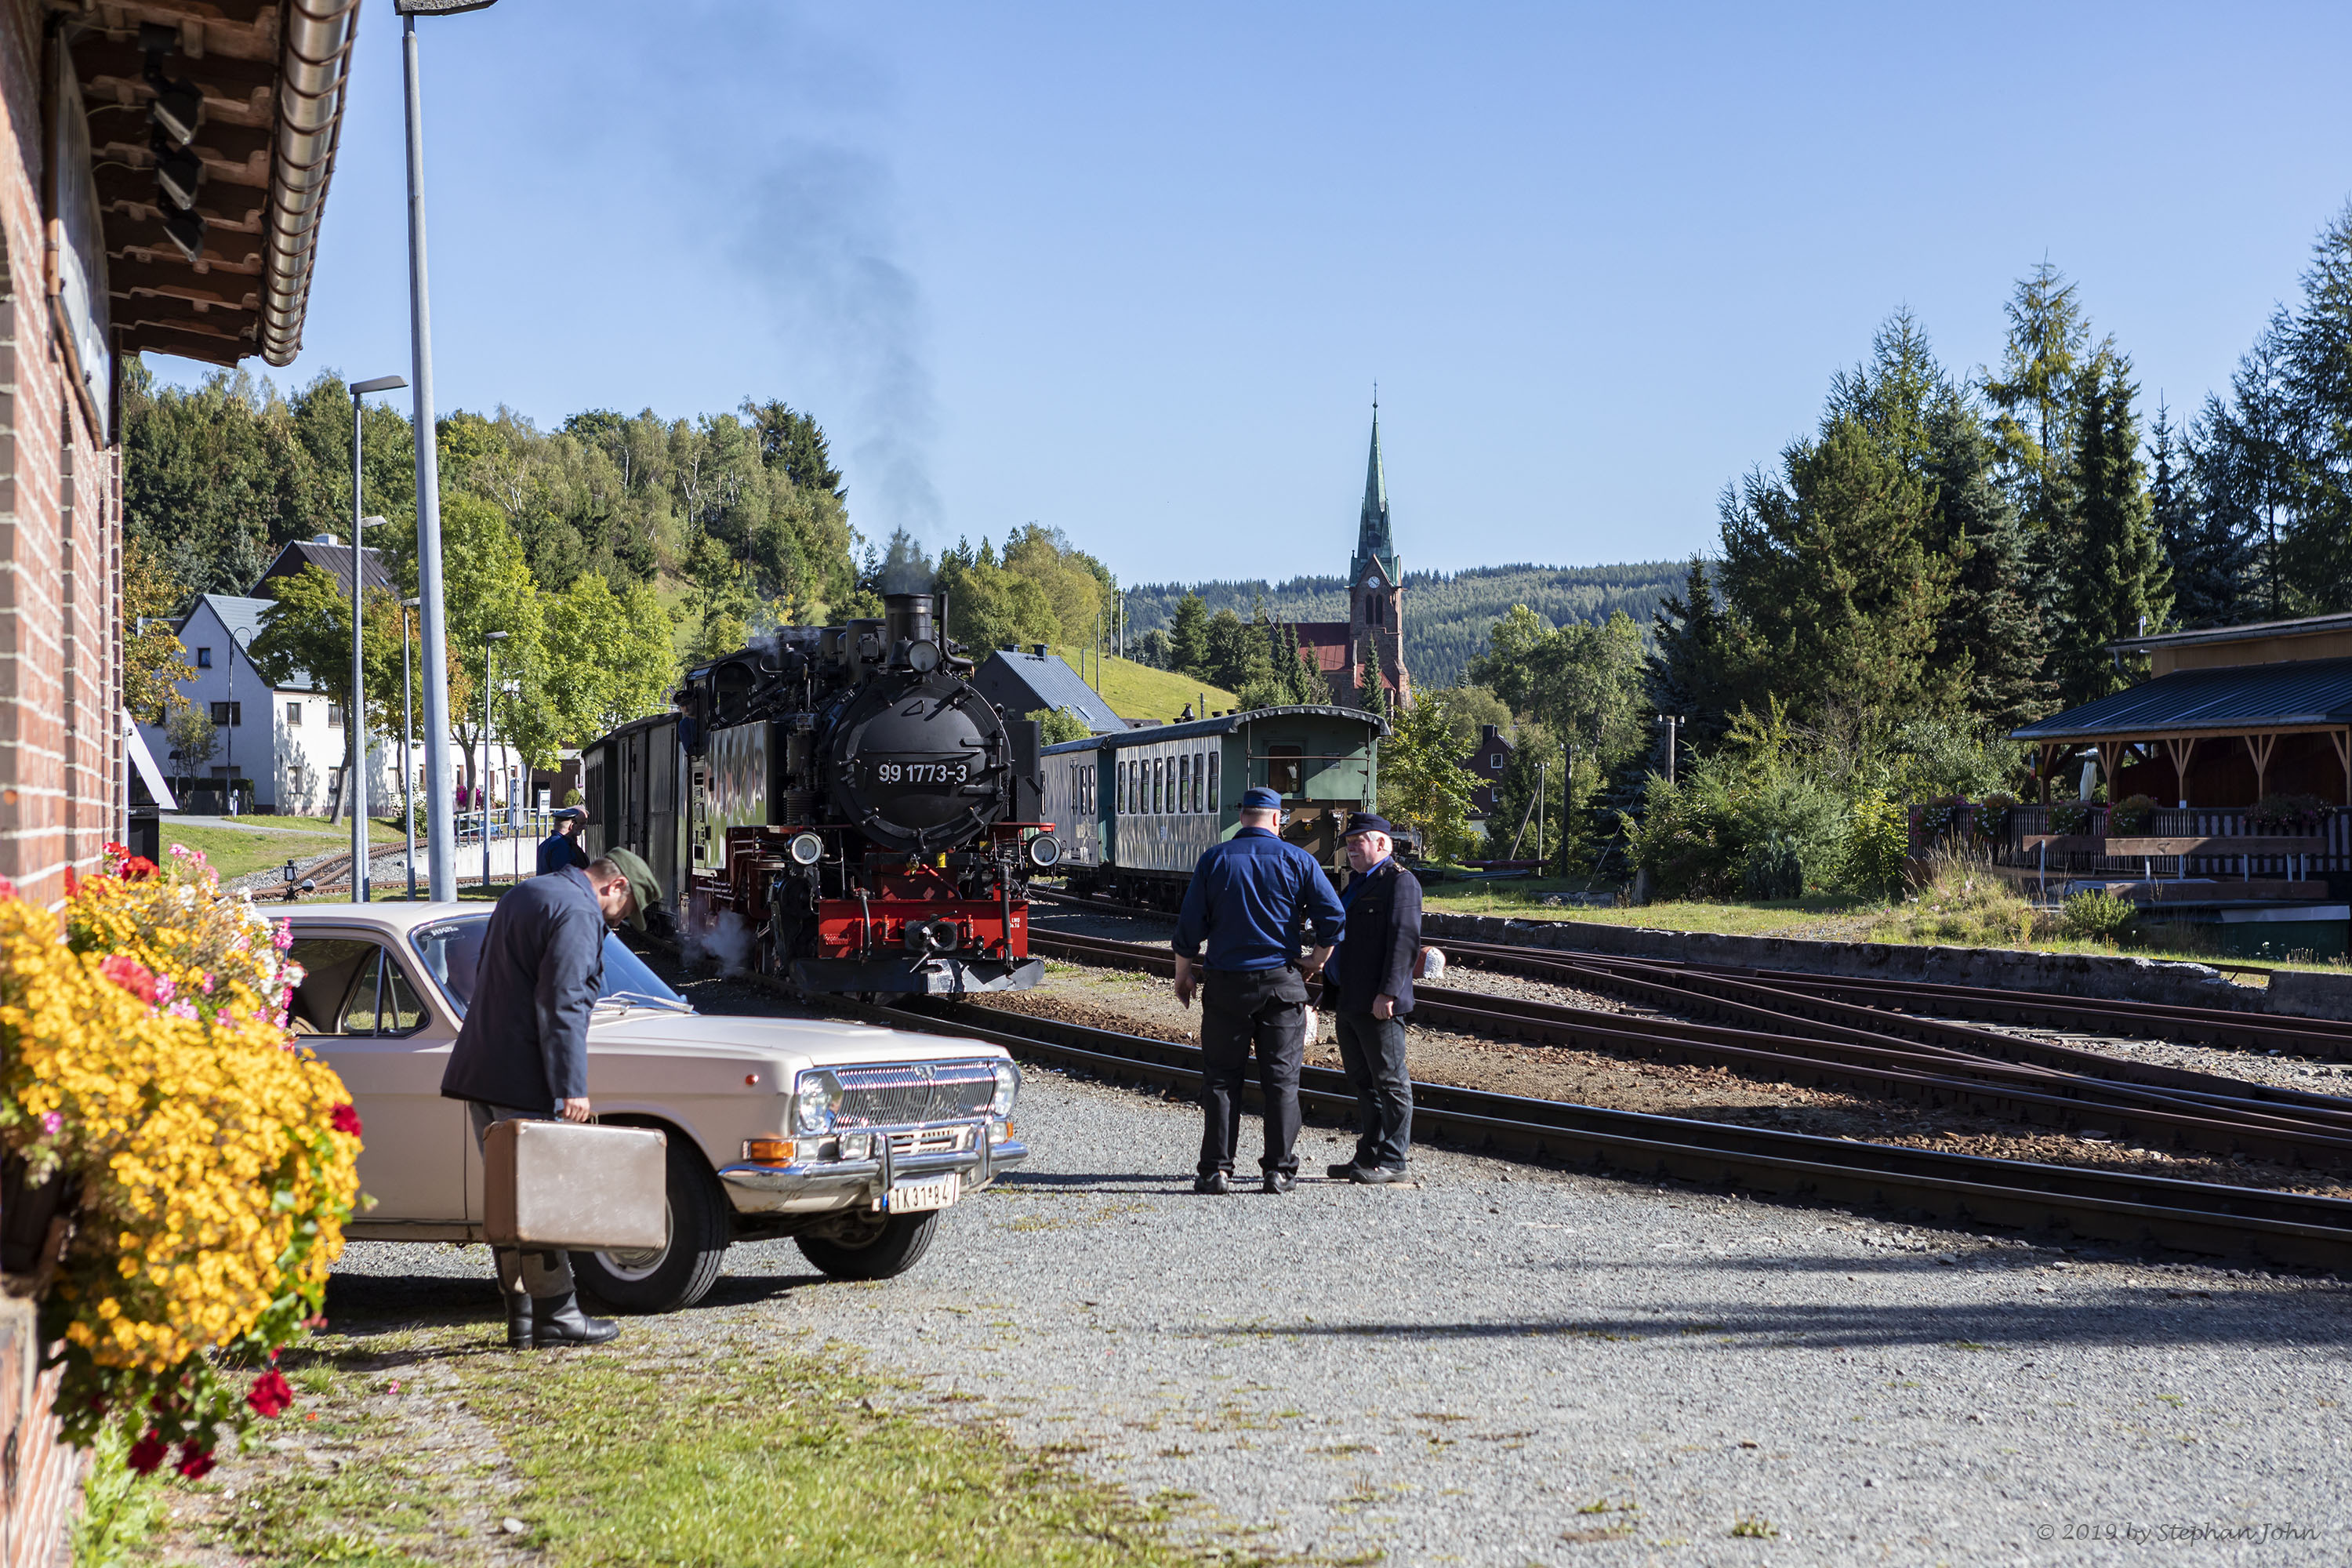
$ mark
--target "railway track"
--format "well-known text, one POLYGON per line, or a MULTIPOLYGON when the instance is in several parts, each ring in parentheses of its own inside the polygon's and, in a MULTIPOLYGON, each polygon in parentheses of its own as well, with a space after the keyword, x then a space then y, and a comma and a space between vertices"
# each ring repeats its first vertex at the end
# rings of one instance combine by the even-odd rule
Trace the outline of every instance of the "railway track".
MULTIPOLYGON (((1818 1006, 1814 1016, 1829 1017, 1840 1005, 1870 1011, 1879 1030, 1916 1026, 1890 1022, 1895 1015, 1917 1018, 1923 1031, 1938 1019, 1966 1018, 2099 1036, 2168 1040, 2318 1058, 2352 1059, 2352 1023, 2122 1000, 2107 1000, 2005 989, 1630 959, 1507 943, 1443 941, 1448 958, 1549 980, 1574 973, 1580 986, 1622 995, 1646 985, 1672 984, 1693 996, 1710 994, 1727 1001, 1758 996, 1775 1012, 1818 1006)), ((1166 918, 1163 912, 1078 895, 1033 889, 1032 898, 1110 913, 1166 918)))
MULTIPOLYGON (((1641 1113, 1424 1083, 1414 1088, 1416 1136, 1632 1176, 1672 1179, 1815 1204, 1885 1206, 1947 1222, 2003 1226, 2304 1268, 2352 1270, 2352 1202, 2334 1198, 2005 1160, 1641 1113)), ((1166 1089, 1193 1089, 1201 1079, 1198 1047, 974 1005, 923 1000, 900 1006, 854 1009, 876 1021, 992 1040, 1031 1058, 1113 1081, 1166 1089)), ((1354 1096, 1339 1071, 1308 1066, 1301 1074, 1302 1108, 1340 1123, 1354 1113, 1354 1096)))

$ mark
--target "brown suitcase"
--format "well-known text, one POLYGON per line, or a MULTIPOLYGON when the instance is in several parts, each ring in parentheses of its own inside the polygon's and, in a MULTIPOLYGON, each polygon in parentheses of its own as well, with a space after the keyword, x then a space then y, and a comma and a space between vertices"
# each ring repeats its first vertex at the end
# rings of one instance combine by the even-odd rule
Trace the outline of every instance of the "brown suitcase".
POLYGON ((551 1121, 507 1120, 492 1124, 484 1141, 486 1233, 493 1245, 591 1249, 657 1249, 667 1246, 666 1134, 656 1130, 551 1121))

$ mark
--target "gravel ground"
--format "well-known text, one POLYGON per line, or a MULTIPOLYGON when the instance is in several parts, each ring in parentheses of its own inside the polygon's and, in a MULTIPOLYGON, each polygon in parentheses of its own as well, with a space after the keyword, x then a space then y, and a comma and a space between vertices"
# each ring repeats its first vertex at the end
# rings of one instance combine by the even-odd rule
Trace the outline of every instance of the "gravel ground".
MULTIPOLYGON (((1436 1150, 1416 1158, 1417 1189, 1376 1190, 1309 1181, 1289 1196, 1193 1197, 1188 1182, 1198 1114, 1189 1107, 1034 1069, 1018 1118, 1034 1163, 944 1217, 938 1245, 912 1275, 877 1288, 823 1284, 789 1242, 738 1247, 718 1291, 696 1310, 628 1324, 633 1338, 676 1346, 752 1325, 841 1340, 927 1382, 919 1401, 1005 1421, 1013 1435, 1178 1510, 1185 1530, 1264 1550, 1403 1564, 2143 1562, 2126 1531, 2272 1531, 2268 1541, 2206 1540, 2193 1561, 2252 1563, 2342 1562, 2352 1466, 2344 1434, 2347 1289, 2335 1283, 2144 1262, 1559 1173, 1436 1150)), ((482 1249, 354 1244, 339 1268, 331 1312, 496 1309, 482 1249)), ((1309 1170, 1343 1151, 1332 1129, 1307 1129, 1309 1170)))

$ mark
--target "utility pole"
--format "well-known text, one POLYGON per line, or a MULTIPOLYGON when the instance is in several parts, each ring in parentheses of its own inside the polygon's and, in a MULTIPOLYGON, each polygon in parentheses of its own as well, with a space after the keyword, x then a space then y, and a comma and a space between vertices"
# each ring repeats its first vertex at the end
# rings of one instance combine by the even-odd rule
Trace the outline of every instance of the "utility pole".
POLYGON ((412 753, 414 692, 409 648, 411 631, 409 611, 418 605, 417 598, 402 599, 404 716, 402 759, 402 790, 404 804, 406 854, 407 899, 412 902, 416 900, 415 816, 415 774, 412 753))
POLYGON ((351 704, 347 711, 346 733, 351 757, 345 793, 352 812, 352 898, 355 902, 368 902, 370 895, 366 785, 367 749, 362 631, 364 588, 364 530, 372 524, 380 525, 386 520, 364 516, 362 448, 363 395, 406 386, 404 378, 388 374, 353 384, 350 388, 353 410, 352 442, 353 521, 352 542, 352 637, 351 704))

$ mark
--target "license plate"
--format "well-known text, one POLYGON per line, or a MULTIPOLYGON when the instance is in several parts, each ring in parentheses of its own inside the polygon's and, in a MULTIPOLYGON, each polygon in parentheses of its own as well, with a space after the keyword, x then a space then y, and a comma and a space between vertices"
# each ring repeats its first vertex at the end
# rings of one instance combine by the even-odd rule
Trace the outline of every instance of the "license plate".
POLYGON ((886 1194, 886 1210, 892 1214, 924 1212, 948 1207, 957 1201, 961 1191, 961 1173, 951 1173, 928 1180, 898 1184, 886 1194))

